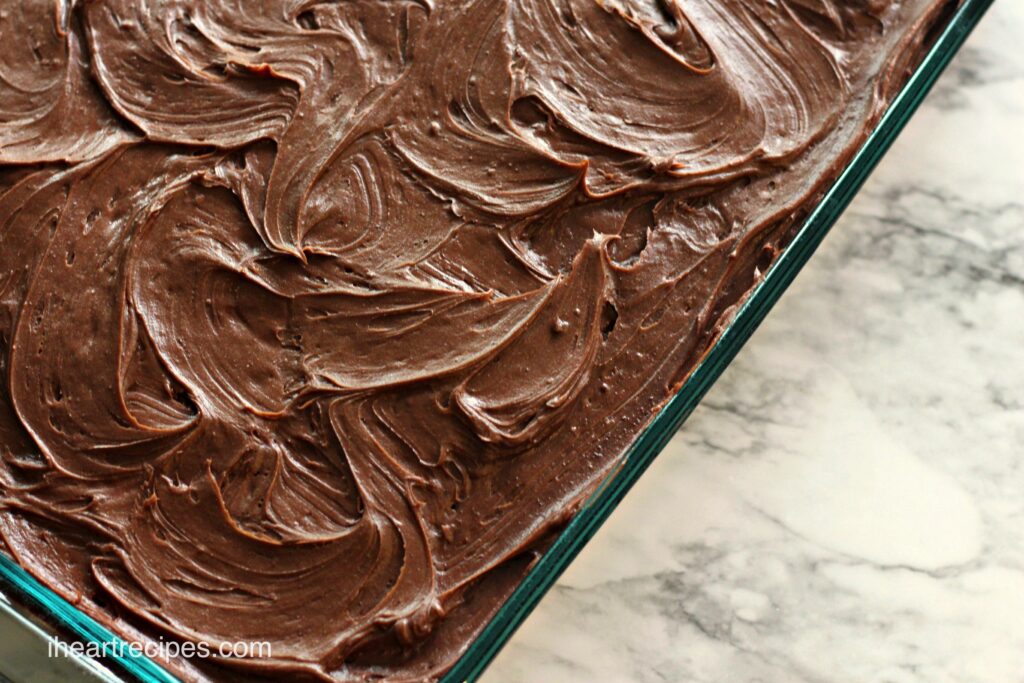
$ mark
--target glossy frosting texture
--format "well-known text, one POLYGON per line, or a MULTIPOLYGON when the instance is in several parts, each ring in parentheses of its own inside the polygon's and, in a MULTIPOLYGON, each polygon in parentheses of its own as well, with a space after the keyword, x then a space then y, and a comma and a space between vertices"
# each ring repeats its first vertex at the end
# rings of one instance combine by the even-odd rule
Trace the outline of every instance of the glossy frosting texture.
POLYGON ((694 366, 886 104, 949 3, 938 0, 505 0, 454 1, 14 0, 0 6, 0 370, 0 531, 11 554, 43 582, 128 637, 167 637, 206 642, 267 641, 272 658, 169 663, 185 678, 430 679, 450 668, 565 522, 694 366))

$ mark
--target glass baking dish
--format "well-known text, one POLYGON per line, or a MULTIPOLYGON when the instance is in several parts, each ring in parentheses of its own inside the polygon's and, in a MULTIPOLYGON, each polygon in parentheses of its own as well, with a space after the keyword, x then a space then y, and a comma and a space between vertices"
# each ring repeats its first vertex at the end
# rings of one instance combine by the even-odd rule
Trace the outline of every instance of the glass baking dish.
MULTIPOLYGON (((875 128, 802 225, 759 283, 746 298, 725 330, 672 398, 668 400, 623 457, 618 466, 593 493, 453 667, 442 677, 442 683, 459 683, 476 680, 509 638, 636 482, 723 371, 813 253, 993 0, 963 0, 938 34, 921 61, 877 123, 875 128)), ((111 631, 39 583, 4 553, 0 553, 0 654, 0 680, 27 681, 114 681, 173 682, 179 680, 154 661, 125 647, 111 647, 100 661, 83 656, 51 657, 46 653, 52 637, 89 644, 124 644, 111 631)))

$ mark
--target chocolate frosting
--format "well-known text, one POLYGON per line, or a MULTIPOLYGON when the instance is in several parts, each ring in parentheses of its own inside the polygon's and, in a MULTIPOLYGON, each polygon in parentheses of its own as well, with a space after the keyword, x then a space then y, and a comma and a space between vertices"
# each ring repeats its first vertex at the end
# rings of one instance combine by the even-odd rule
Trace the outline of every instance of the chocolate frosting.
POLYGON ((701 358, 806 213, 866 134, 951 2, 940 0, 480 0, 474 1, 9 0, 0 9, 0 370, 0 531, 10 553, 40 580, 128 638, 270 642, 272 658, 168 662, 184 678, 434 679, 452 665, 557 533, 701 358))

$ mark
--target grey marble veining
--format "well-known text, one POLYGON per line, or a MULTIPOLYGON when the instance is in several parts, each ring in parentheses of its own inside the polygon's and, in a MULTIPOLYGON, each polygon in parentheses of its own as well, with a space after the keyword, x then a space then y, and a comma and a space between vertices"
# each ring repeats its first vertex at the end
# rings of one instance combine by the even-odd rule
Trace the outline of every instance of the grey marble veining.
POLYGON ((782 683, 1024 683, 1024 47, 1024 2, 1001 0, 992 9, 814 258, 680 433, 497 659, 483 681, 782 683))

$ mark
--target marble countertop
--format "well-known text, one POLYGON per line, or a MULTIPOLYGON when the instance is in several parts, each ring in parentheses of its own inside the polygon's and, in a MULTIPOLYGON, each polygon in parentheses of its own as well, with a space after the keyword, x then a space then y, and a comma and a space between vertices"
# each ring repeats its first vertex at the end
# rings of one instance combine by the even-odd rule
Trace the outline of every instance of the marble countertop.
POLYGON ((798 279, 666 450, 499 656, 482 681, 772 683, 1024 683, 1024 23, 1024 1, 997 1, 885 159, 798 279))

